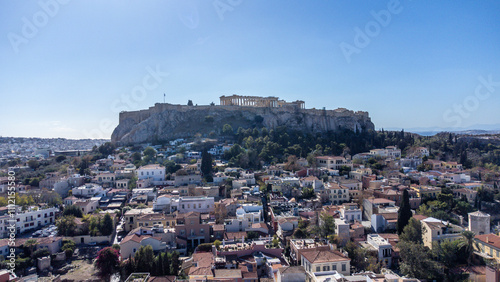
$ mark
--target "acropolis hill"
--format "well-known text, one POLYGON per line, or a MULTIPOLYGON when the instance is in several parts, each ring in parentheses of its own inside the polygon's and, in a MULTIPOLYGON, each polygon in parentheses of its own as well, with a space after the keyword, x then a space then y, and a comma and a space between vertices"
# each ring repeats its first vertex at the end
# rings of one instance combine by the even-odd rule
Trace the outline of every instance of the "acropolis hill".
POLYGON ((220 96, 220 105, 207 105, 199 106, 175 105, 167 103, 158 103, 146 110, 126 112, 121 112, 119 118, 119 124, 111 135, 112 142, 123 144, 133 144, 149 142, 156 140, 169 140, 179 138, 191 137, 198 133, 207 136, 212 132, 217 135, 221 135, 224 124, 230 124, 234 130, 240 128, 266 127, 270 129, 285 125, 288 129, 314 133, 317 132, 336 131, 343 127, 354 130, 373 130, 374 126, 367 112, 360 111, 356 112, 342 108, 334 110, 316 109, 306 109, 304 101, 287 102, 276 97, 265 97, 232 95, 232 96, 220 96))

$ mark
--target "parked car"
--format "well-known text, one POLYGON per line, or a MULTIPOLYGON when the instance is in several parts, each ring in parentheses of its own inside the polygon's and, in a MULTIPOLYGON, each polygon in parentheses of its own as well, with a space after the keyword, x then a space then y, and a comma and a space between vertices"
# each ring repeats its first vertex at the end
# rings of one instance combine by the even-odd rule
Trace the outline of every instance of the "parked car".
POLYGON ((37 230, 39 231, 34 231, 36 232, 32 233, 32 237, 40 237, 38 236, 42 235, 42 231, 41 230, 37 230))

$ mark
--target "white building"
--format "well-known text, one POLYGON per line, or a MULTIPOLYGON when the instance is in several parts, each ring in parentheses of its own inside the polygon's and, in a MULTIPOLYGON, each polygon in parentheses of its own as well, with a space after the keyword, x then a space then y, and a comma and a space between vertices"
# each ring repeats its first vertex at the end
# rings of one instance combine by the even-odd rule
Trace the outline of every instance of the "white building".
POLYGON ((361 222, 362 220, 362 214, 361 210, 356 203, 344 203, 341 208, 340 210, 341 216, 342 219, 350 223, 352 223, 356 220, 361 222))
POLYGON ((135 199, 141 196, 146 196, 148 200, 152 200, 156 197, 157 193, 155 188, 136 188, 132 190, 132 199, 135 199))
POLYGON ((210 197, 196 196, 193 197, 189 196, 186 197, 181 197, 172 199, 171 204, 171 212, 178 211, 181 213, 185 213, 193 211, 203 213, 214 212, 214 197, 210 197))
POLYGON ((389 268, 392 264, 392 245, 385 239, 379 235, 377 234, 368 234, 367 237, 367 243, 370 245, 377 251, 378 255, 378 260, 384 263, 389 268))
POLYGON ((316 159, 318 167, 326 168, 332 170, 339 170, 342 166, 346 166, 351 168, 352 170, 353 166, 352 161, 349 159, 344 158, 346 157, 336 156, 317 156, 316 159))
POLYGON ((157 197, 153 203, 153 211, 161 211, 165 210, 170 211, 171 198, 165 195, 157 197))
POLYGON ((322 248, 317 248, 313 249, 309 249, 301 250, 301 264, 309 274, 311 277, 314 272, 314 274, 327 273, 332 271, 336 271, 344 275, 350 275, 350 259, 345 255, 339 252, 328 249, 322 248))
MULTIPOLYGON (((25 211, 21 212, 19 207, 16 206, 18 212, 16 214, 16 230, 17 234, 21 234, 31 230, 39 229, 46 225, 55 224, 55 215, 58 210, 57 208, 49 208, 43 209, 32 207, 25 211)), ((9 232, 7 228, 10 224, 9 219, 11 218, 7 215, 5 215, 0 218, 0 235, 1 233, 5 239, 9 232)))
POLYGON ((324 185, 325 189, 324 191, 326 198, 327 196, 328 201, 336 205, 351 201, 350 200, 350 198, 349 189, 336 183, 330 182, 324 185))
POLYGON ((350 198, 357 198, 360 196, 362 189, 362 183, 360 180, 354 179, 344 179, 340 178, 338 181, 338 182, 342 187, 346 187, 350 190, 349 191, 350 198))
POLYGON ((389 158, 396 159, 401 157, 401 150, 399 149, 395 146, 388 146, 384 149, 374 149, 370 150, 370 155, 374 156, 375 157, 379 157, 384 158, 388 157, 389 158))
POLYGON ((149 164, 151 165, 142 166, 137 169, 136 172, 138 179, 152 179, 152 181, 164 181, 165 179, 165 169, 164 167, 157 164, 149 164))
POLYGON ((74 196, 81 197, 89 198, 94 197, 94 196, 103 194, 104 192, 103 188, 99 185, 90 183, 72 189, 72 193, 74 196))

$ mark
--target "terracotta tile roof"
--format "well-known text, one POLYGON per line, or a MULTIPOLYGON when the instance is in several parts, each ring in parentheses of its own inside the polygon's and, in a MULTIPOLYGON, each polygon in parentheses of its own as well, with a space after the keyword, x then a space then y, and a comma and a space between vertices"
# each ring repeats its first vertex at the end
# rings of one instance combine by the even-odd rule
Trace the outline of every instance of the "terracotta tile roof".
POLYGON ((253 223, 252 226, 252 228, 262 228, 267 229, 267 225, 264 223, 253 223))
POLYGON ((137 243, 140 243, 141 241, 141 237, 135 234, 132 234, 127 236, 119 243, 121 244, 128 243, 126 242, 133 241, 137 243))
POLYGON ((302 249, 304 250, 300 250, 301 255, 305 258, 311 263, 322 263, 327 262, 346 261, 351 260, 340 253, 341 252, 329 250, 307 249, 302 249))
POLYGON ((279 271, 281 274, 286 273, 304 273, 305 275, 305 270, 303 266, 291 266, 287 267, 281 267, 279 270, 279 271))
POLYGON ((245 237, 247 236, 247 232, 243 231, 244 232, 226 232, 225 235, 226 239, 232 239, 234 238, 239 239, 243 237, 245 237))
POLYGON ((195 253, 192 255, 192 259, 193 265, 189 270, 188 275, 212 275, 212 265, 214 261, 214 257, 212 253, 210 252, 204 252, 202 253, 195 253))
POLYGON ((388 220, 392 220, 397 219, 398 214, 396 213, 384 213, 380 214, 384 217, 384 219, 388 220))
POLYGON ((242 278, 242 273, 240 269, 215 269, 214 272, 214 278, 242 278))
POLYGON ((413 218, 417 219, 419 221, 423 220, 429 217, 427 217, 427 216, 415 214, 414 216, 413 214, 413 218))
POLYGON ((385 203, 389 204, 393 203, 392 204, 396 203, 394 201, 383 198, 375 198, 371 199, 368 199, 368 201, 374 204, 381 204, 385 203))
POLYGON ((183 213, 179 213, 177 214, 177 218, 185 218, 193 216, 193 217, 195 216, 199 217, 201 213, 192 211, 191 212, 183 213))
POLYGON ((172 282, 176 281, 177 277, 175 276, 165 276, 159 277, 153 276, 148 279, 148 282, 172 282))
POLYGON ((17 248, 23 246, 28 240, 32 239, 36 240, 38 245, 45 245, 50 244, 63 239, 64 238, 59 236, 57 237, 51 237, 33 238, 24 238, 16 239, 15 242, 15 247, 17 248))
POLYGON ((225 229, 223 224, 217 224, 213 225, 213 231, 216 232, 220 231, 224 231, 225 229))
POLYGON ((500 249, 500 237, 494 234, 485 234, 483 235, 477 235, 476 234, 475 239, 492 246, 498 249, 500 249))

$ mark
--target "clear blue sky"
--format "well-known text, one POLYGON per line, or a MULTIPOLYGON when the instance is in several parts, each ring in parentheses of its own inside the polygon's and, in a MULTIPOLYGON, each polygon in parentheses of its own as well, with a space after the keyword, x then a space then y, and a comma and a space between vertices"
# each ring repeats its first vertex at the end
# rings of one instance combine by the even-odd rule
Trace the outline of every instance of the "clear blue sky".
POLYGON ((500 36, 500 1, 254 1, 244 0, 190 1, 71 1, 42 0, 38 1, 2 1, 0 9, 0 91, 1 95, 0 136, 9 136, 85 138, 109 137, 118 120, 118 111, 144 109, 163 101, 163 92, 168 103, 185 104, 189 98, 196 104, 219 103, 219 96, 233 94, 267 96, 277 96, 286 100, 304 99, 307 108, 343 108, 368 111, 377 128, 449 127, 483 124, 500 124, 500 36), (480 77, 492 80, 488 88, 483 86, 480 77), (378 23, 372 11, 380 15, 378 23), (346 57, 346 50, 353 53, 346 57))

